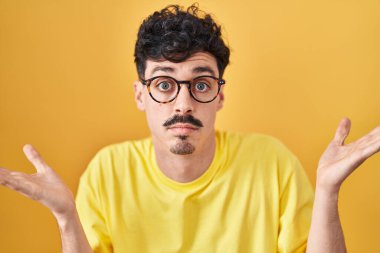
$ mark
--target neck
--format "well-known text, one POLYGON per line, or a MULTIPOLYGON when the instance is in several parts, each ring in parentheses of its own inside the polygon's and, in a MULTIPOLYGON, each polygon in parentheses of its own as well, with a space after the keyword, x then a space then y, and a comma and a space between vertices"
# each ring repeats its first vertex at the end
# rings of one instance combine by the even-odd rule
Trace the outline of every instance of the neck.
POLYGON ((181 155, 175 154, 171 152, 166 148, 158 142, 153 139, 153 143, 156 156, 156 161, 161 171, 168 177, 176 182, 185 183, 193 181, 201 176, 209 167, 214 157, 216 144, 215 141, 215 131, 214 134, 210 135, 209 139, 205 140, 204 143, 199 143, 193 153, 188 155, 181 155))

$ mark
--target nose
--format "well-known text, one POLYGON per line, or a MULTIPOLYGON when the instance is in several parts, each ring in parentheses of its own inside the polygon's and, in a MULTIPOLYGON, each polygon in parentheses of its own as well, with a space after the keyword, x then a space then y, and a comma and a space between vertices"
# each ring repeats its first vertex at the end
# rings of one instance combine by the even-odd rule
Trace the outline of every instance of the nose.
POLYGON ((176 113, 183 114, 187 114, 191 113, 194 109, 194 104, 195 100, 192 99, 189 89, 187 84, 181 84, 181 88, 178 95, 174 101, 175 105, 175 109, 176 113))

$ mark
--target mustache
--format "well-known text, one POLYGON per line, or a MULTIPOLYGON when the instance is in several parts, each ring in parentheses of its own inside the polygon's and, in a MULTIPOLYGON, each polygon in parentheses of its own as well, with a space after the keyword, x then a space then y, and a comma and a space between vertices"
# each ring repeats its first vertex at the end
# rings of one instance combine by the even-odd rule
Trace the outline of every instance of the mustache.
POLYGON ((193 125, 197 127, 203 127, 203 126, 202 122, 198 119, 195 118, 191 115, 175 115, 173 116, 164 122, 163 126, 166 127, 168 127, 174 124, 179 123, 188 123, 193 125))

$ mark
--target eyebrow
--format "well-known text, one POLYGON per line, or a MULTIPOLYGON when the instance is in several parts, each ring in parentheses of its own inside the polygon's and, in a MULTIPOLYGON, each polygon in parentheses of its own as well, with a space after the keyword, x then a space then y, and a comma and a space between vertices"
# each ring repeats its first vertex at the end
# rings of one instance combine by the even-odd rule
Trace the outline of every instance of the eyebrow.
POLYGON ((174 68, 162 66, 157 66, 152 70, 151 75, 152 75, 156 72, 161 71, 171 73, 175 72, 174 69, 174 68))
POLYGON ((215 76, 215 72, 209 67, 208 66, 205 66, 201 67, 197 67, 193 69, 193 73, 200 73, 207 72, 211 74, 213 76, 215 76))
MULTIPOLYGON (((211 74, 213 76, 215 76, 215 73, 210 67, 206 66, 199 66, 201 67, 197 67, 192 70, 193 73, 202 73, 207 72, 211 74)), ((154 67, 151 73, 152 76, 155 72, 161 71, 169 73, 171 73, 175 72, 175 69, 171 67, 163 66, 158 66, 154 67)))

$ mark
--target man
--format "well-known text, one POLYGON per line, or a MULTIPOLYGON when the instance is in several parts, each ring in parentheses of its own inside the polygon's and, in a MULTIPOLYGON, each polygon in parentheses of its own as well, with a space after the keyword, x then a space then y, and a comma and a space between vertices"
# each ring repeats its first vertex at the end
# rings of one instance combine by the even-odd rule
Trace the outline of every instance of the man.
POLYGON ((139 109, 145 111, 152 138, 108 146, 98 153, 82 176, 75 205, 73 196, 66 186, 30 145, 24 147, 25 154, 37 169, 37 174, 31 175, 0 169, 0 183, 46 205, 56 217, 61 233, 63 252, 276 252, 346 252, 337 208, 338 192, 345 178, 363 162, 380 149, 380 127, 352 144, 343 145, 351 126, 348 119, 342 119, 334 138, 321 158, 318 166, 315 198, 312 214, 313 191, 299 162, 279 141, 264 135, 242 135, 234 133, 215 131, 214 126, 217 111, 222 108, 224 100, 223 89, 225 82, 222 77, 229 60, 229 51, 221 38, 220 28, 209 15, 200 16, 196 6, 191 6, 186 12, 177 6, 171 6, 153 14, 144 21, 139 30, 135 53, 135 60, 140 80, 135 83, 135 99, 139 109))

